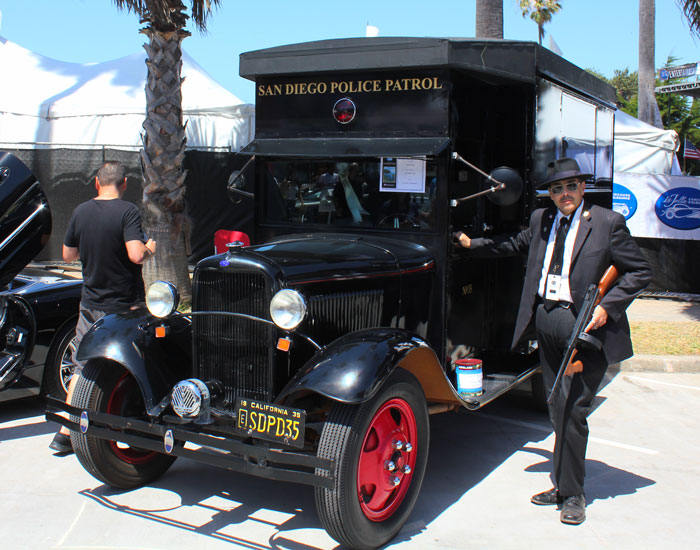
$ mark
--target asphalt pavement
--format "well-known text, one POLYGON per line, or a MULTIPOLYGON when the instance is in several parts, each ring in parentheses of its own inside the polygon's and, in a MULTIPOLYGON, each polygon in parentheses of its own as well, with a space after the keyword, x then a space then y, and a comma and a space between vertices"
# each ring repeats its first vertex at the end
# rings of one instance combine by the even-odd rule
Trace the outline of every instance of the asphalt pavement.
MULTIPOLYGON (((587 521, 580 526, 563 526, 554 507, 537 507, 528 502, 531 495, 551 487, 550 475, 553 434, 546 415, 534 410, 525 394, 511 393, 475 412, 445 413, 431 417, 431 439, 427 473, 417 505, 405 526, 387 548, 431 550, 482 549, 508 550, 531 546, 602 550, 688 549, 697 548, 700 537, 700 397, 700 370, 696 361, 681 368, 682 358, 656 358, 640 372, 631 360, 609 371, 589 420, 591 435, 587 456, 587 521)), ((0 469, 3 473, 0 503, 0 540, 7 549, 135 549, 322 550, 338 548, 317 520, 312 488, 251 477, 180 458, 162 478, 147 486, 130 491, 113 490, 87 474, 74 455, 57 456, 48 447, 57 426, 44 420, 42 401, 34 398, 0 404, 0 469)), ((628 314, 635 321, 700 321, 700 304, 661 300, 636 300, 628 314)))
MULTIPOLYGON (((508 394, 478 412, 447 413, 431 417, 431 443, 426 476, 417 505, 405 526, 387 548, 426 550, 486 549, 507 550, 531 547, 632 550, 668 548, 683 549, 697 548, 700 537, 700 444, 700 374, 674 373, 632 373, 611 371, 588 422, 591 430, 587 461, 588 520, 580 526, 562 525, 554 507, 536 507, 529 502, 530 495, 548 489, 553 437, 546 415, 533 410, 525 395, 508 394)), ((74 455, 56 456, 47 448, 56 427, 44 420, 42 403, 37 399, 0 404, 0 470, 4 473, 0 507, 0 538, 4 549, 66 549, 329 550, 337 546, 322 529, 316 514, 312 488, 251 477, 179 459, 163 477, 146 487, 128 491, 113 490, 87 474, 74 455)))

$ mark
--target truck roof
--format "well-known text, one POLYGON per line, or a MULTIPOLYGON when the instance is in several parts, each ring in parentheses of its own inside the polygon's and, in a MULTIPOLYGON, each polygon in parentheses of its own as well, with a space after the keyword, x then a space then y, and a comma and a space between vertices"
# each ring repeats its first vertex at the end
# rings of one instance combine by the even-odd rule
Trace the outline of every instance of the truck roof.
POLYGON ((239 73, 242 77, 255 81, 261 77, 266 78, 278 76, 338 72, 443 68, 479 74, 481 78, 500 79, 535 84, 538 77, 545 77, 583 94, 614 105, 616 97, 613 87, 558 55, 534 42, 490 39, 454 38, 374 37, 323 40, 282 46, 247 52, 240 55, 239 73))

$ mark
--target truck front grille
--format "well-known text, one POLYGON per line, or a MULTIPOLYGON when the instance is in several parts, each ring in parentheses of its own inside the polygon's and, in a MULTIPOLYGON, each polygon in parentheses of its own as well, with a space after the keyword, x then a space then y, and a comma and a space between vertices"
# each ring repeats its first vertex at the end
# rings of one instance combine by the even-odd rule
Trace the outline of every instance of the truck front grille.
POLYGON ((359 291, 319 295, 309 298, 308 303, 309 315, 311 322, 308 335, 320 342, 328 343, 344 334, 363 329, 381 326, 381 318, 384 294, 382 290, 359 291))
POLYGON ((193 282, 193 312, 211 312, 211 314, 193 316, 192 324, 193 340, 194 376, 204 381, 217 380, 223 385, 224 397, 232 409, 238 396, 270 402, 273 396, 273 360, 272 355, 273 327, 269 324, 254 320, 217 314, 216 312, 233 312, 267 319, 271 292, 269 282, 263 273, 241 272, 211 269, 196 270, 193 282))

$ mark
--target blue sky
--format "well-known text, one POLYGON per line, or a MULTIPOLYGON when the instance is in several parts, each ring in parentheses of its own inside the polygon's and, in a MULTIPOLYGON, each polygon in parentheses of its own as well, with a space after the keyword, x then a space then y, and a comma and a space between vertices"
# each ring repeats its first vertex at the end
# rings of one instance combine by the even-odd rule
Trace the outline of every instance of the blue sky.
MULTIPOLYGON (((252 83, 238 76, 238 57, 242 52, 304 41, 364 36, 367 23, 378 27, 380 36, 474 37, 475 0, 357 0, 342 3, 316 0, 242 2, 233 0, 223 0, 210 21, 208 33, 202 36, 195 30, 183 43, 183 48, 218 82, 245 102, 254 103, 254 88, 252 83)), ((0 0, 0 35, 42 55, 64 61, 84 63, 104 61, 121 57, 140 51, 145 37, 137 31, 141 28, 137 15, 120 13, 111 0, 0 0)), ((593 68, 611 78, 615 69, 637 70, 638 61, 638 0, 562 0, 563 8, 548 26, 544 44, 548 46, 550 33, 567 59, 584 68, 593 68)), ((656 0, 656 63, 658 68, 671 55, 679 59, 677 64, 700 61, 700 42, 693 38, 674 0, 656 0)), ((504 0, 504 38, 537 41, 537 26, 521 16, 517 0, 504 0)))

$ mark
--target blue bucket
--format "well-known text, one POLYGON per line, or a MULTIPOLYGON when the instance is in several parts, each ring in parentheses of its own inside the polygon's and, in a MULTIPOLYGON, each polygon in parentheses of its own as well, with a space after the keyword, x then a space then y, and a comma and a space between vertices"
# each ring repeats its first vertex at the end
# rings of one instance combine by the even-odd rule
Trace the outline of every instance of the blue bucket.
POLYGON ((460 359, 455 362, 456 368, 457 389, 461 397, 475 397, 483 394, 483 380, 482 359, 468 358, 470 359, 460 359))

